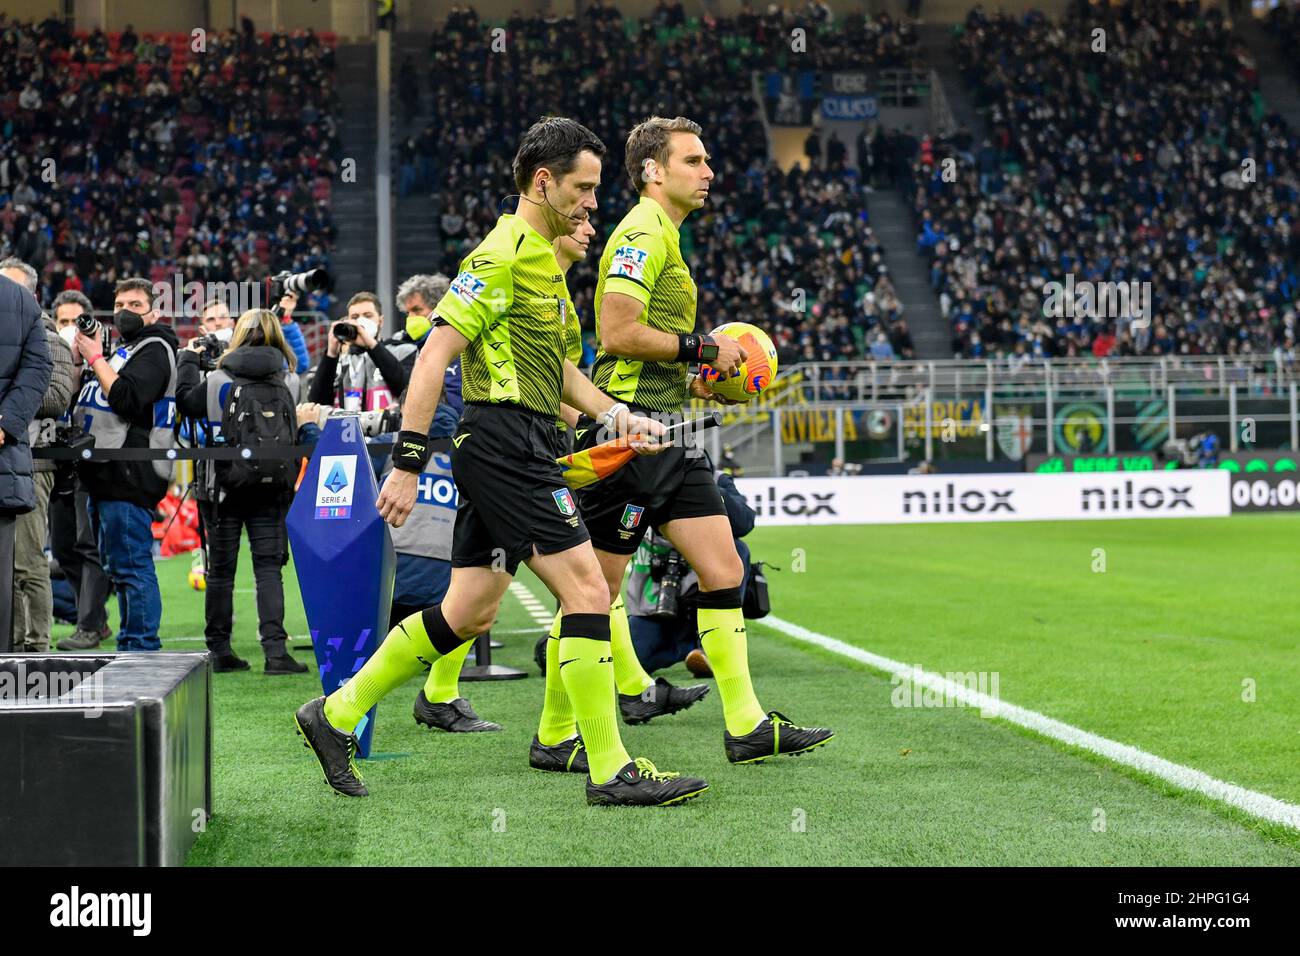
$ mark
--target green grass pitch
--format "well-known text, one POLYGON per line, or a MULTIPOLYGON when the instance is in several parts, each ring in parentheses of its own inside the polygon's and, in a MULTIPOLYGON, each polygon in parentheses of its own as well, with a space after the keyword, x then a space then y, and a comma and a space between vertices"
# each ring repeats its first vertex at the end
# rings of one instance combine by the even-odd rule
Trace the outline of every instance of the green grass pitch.
MULTIPOLYGON (((532 772, 525 762, 543 691, 530 654, 539 630, 514 596, 506 595, 497 627, 507 644, 496 660, 530 670, 527 681, 461 685, 481 714, 506 725, 502 734, 451 735, 426 731, 411 720, 416 679, 379 706, 375 758, 362 764, 372 797, 355 801, 333 795, 293 732, 292 710, 320 689, 315 675, 264 678, 256 643, 251 571, 244 552, 236 593, 236 649, 255 663, 250 673, 215 675, 214 817, 190 854, 191 865, 308 864, 574 864, 1299 865, 1300 834, 964 708, 896 708, 890 678, 836 654, 799 643, 751 621, 750 662, 761 702, 801 722, 830 725, 838 738, 810 756, 732 768, 723 755, 721 705, 714 693, 688 712, 622 731, 630 753, 707 778, 712 789, 690 805, 659 810, 588 809, 580 778, 532 772)), ((1300 802, 1295 742, 1300 729, 1300 664, 1294 552, 1300 516, 1251 516, 1220 519, 760 529, 748 538, 755 555, 784 568, 771 574, 774 615, 890 658, 942 672, 997 672, 1002 699, 1278 799, 1300 802)), ((165 599, 164 648, 201 651, 202 597, 185 585, 189 559, 158 563, 165 599)), ((290 634, 307 633, 291 568, 286 571, 290 634)), ((550 607, 542 585, 525 571, 520 579, 550 607)), ((676 683, 691 679, 679 666, 665 675, 676 683)))

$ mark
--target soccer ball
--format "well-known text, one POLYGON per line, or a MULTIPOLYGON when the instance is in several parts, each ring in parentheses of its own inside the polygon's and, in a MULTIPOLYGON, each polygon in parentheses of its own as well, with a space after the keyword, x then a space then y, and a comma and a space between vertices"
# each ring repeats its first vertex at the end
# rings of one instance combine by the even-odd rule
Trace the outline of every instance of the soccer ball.
POLYGON ((715 328, 710 334, 714 336, 728 336, 735 340, 746 350, 747 358, 740 364, 739 374, 729 378, 719 378, 718 373, 706 365, 701 366, 701 377, 711 391, 715 394, 732 401, 747 402, 763 392, 776 379, 778 368, 777 352, 770 338, 763 330, 752 324, 741 322, 730 322, 715 328))
POLYGON ((203 558, 203 553, 200 549, 196 554, 190 570, 188 574, 188 582, 192 589, 199 591, 205 591, 206 587, 206 573, 205 562, 203 558))

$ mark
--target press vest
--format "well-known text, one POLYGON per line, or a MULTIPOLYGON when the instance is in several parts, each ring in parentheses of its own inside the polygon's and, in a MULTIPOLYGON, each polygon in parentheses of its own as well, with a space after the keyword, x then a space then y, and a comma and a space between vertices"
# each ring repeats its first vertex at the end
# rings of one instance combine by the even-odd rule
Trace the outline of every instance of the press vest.
MULTIPOLYGON (((352 411, 367 411, 382 410, 398 402, 398 396, 391 392, 379 368, 366 353, 350 351, 339 357, 335 381, 336 397, 339 407, 352 411)), ((388 344, 384 344, 399 362, 418 347, 412 343, 388 344)))
MULTIPOLYGON (((124 447, 131 423, 114 412, 111 408, 97 378, 91 377, 83 387, 78 397, 73 420, 84 432, 94 436, 96 447, 112 449, 124 447)), ((169 371, 168 383, 164 395, 154 402, 152 427, 149 432, 149 448, 166 449, 172 448, 176 413, 176 357, 165 341, 158 338, 145 338, 128 345, 119 346, 108 361, 114 371, 119 372, 140 349, 151 347, 163 348, 167 354, 169 371)), ((174 462, 165 459, 150 463, 156 474, 163 479, 170 479, 174 462)))
POLYGON ((390 528, 394 548, 399 553, 445 560, 451 560, 452 538, 459 496, 452 474, 450 457, 444 454, 434 453, 419 478, 416 504, 401 527, 390 528))

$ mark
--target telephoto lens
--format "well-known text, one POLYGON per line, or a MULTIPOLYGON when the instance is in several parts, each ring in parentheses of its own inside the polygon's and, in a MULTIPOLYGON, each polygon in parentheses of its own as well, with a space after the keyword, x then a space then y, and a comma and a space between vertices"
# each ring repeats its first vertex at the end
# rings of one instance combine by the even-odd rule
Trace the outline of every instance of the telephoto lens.
POLYGON ((343 322, 337 322, 333 327, 333 333, 335 338, 342 342, 354 342, 357 338, 357 327, 343 322))
POLYGON ((94 337, 98 332, 101 324, 89 313, 84 312, 76 317, 75 322, 77 329, 84 335, 88 337, 94 337))
POLYGON ((649 616, 656 618, 676 618, 680 612, 680 586, 684 562, 680 554, 674 550, 669 553, 665 561, 665 570, 661 580, 655 609, 649 616))

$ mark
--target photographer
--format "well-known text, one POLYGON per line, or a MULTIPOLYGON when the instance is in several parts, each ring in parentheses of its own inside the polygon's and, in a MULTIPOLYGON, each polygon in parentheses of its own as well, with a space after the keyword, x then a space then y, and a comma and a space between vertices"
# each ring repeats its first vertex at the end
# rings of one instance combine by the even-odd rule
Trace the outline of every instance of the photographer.
MULTIPOLYGON (((406 389, 410 374, 402 365, 400 356, 376 338, 383 321, 379 298, 370 292, 359 292, 348 301, 348 316, 332 324, 327 343, 327 354, 322 358, 312 382, 308 402, 334 406, 350 411, 376 411, 396 403, 398 398, 406 389)), ((412 354, 416 351, 413 345, 409 345, 412 354)))
MULTIPOLYGON (((310 357, 302 330, 293 318, 293 313, 298 301, 298 295, 287 290, 281 298, 279 303, 282 314, 280 318, 282 332, 296 359, 295 363, 291 366, 299 375, 305 374, 311 366, 310 357)), ((300 396, 295 394, 295 400, 300 396)))
MULTIPOLYGON (((32 469, 36 495, 36 508, 17 518, 14 563, 13 650, 17 652, 44 652, 48 650, 53 607, 49 563, 44 550, 47 535, 49 502, 55 482, 56 461, 35 458, 32 469)), ((32 448, 47 447, 56 442, 57 419, 66 413, 76 386, 70 347, 55 331, 53 321, 43 316, 47 345, 53 369, 42 403, 29 427, 29 443, 32 448)), ((0 260, 0 273, 22 284, 35 296, 38 278, 34 269, 17 259, 0 260)))
POLYGON ((212 298, 204 305, 201 315, 200 327, 205 335, 209 335, 224 332, 224 339, 229 342, 229 332, 232 328, 234 323, 226 302, 220 298, 212 298))
MULTIPOLYGON (((74 414, 74 422, 94 438, 99 449, 134 448, 166 449, 172 447, 175 404, 177 339, 171 328, 160 324, 150 301, 152 285, 148 279, 135 277, 116 283, 113 320, 119 336, 119 346, 110 357, 103 355, 100 330, 80 327, 72 346, 94 375, 83 385, 74 414)), ((88 514, 96 526, 103 567, 117 589, 120 619, 117 643, 118 651, 156 651, 163 604, 153 563, 151 528, 154 510, 166 493, 173 465, 168 460, 88 462, 79 465, 78 475, 88 493, 88 514)))
POLYGON ((7 276, 0 275, 0 652, 8 649, 12 632, 13 580, 13 553, 17 518, 33 509, 37 504, 32 474, 32 460, 28 444, 28 427, 40 406, 50 382, 51 366, 40 310, 31 292, 7 276))
MULTIPOLYGON (((409 378, 420 349, 432 327, 431 316, 435 305, 450 287, 450 278, 440 274, 418 274, 410 277, 399 286, 396 296, 399 309, 406 314, 403 331, 385 341, 389 348, 399 359, 409 378)), ((460 377, 460 358, 458 355, 448 366, 444 376, 442 398, 431 426, 430 437, 450 437, 459 421, 463 406, 460 377)))
MULTIPOLYGON (((102 567, 96 533, 88 512, 88 495, 77 476, 75 462, 60 462, 49 507, 50 548, 72 591, 77 610, 75 632, 57 643, 58 650, 86 650, 94 648, 113 635, 107 619, 106 603, 110 592, 110 583, 102 567)), ((59 293, 53 304, 55 327, 60 337, 71 347, 77 334, 77 318, 82 315, 93 315, 94 309, 89 299, 80 292, 70 290, 59 293)), ((72 357, 75 377, 72 398, 75 403, 83 376, 91 374, 74 352, 72 357)), ((69 420, 75 406, 70 402, 61 416, 69 420)))
MULTIPOLYGON (((216 672, 247 670, 250 664, 235 654, 231 645, 234 583, 242 528, 247 528, 254 570, 260 635, 267 675, 302 673, 308 668, 287 654, 281 569, 289 558, 285 522, 299 465, 293 459, 255 459, 231 462, 197 462, 193 488, 209 545, 205 597, 205 638, 216 672)), ((298 428, 295 403, 298 387, 294 354, 284 338, 279 319, 269 309, 244 312, 235 325, 229 348, 208 371, 200 363, 208 345, 199 336, 179 355, 177 401, 181 415, 199 422, 209 445, 295 444, 298 428)))

